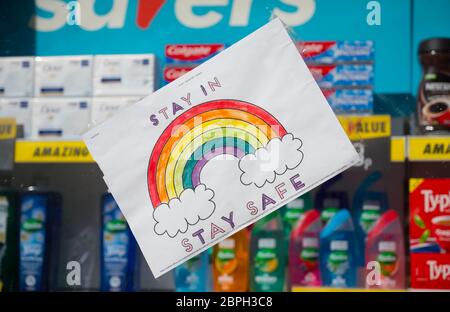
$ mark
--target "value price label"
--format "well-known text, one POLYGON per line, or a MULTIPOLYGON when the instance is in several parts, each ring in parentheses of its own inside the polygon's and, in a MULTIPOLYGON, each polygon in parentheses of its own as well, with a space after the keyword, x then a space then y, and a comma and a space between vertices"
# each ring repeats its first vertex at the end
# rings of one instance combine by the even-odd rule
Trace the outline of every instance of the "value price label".
POLYGON ((361 116, 345 116, 339 116, 338 119, 352 142, 353 141, 368 139, 383 138, 391 136, 391 119, 389 115, 361 116))
POLYGON ((14 139, 16 136, 16 123, 15 119, 9 118, 0 118, 0 140, 14 139))

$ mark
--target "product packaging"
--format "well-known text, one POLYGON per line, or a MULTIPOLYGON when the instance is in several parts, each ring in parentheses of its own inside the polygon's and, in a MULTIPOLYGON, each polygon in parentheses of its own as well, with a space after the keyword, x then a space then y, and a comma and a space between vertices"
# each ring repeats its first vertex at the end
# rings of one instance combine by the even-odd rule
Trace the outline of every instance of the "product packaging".
POLYGON ((206 251, 190 259, 181 265, 174 269, 174 273, 175 285, 176 291, 183 292, 203 292, 208 291, 210 271, 211 271, 209 260, 209 255, 208 251, 206 251))
POLYGON ((33 86, 34 64, 34 57, 0 57, 0 97, 29 97, 33 95, 33 86))
POLYGON ((138 273, 136 243, 126 221, 117 204, 111 194, 107 193, 102 197, 102 217, 101 240, 101 291, 132 291, 136 289, 138 273))
POLYGON ((326 225, 331 218, 341 209, 349 209, 349 204, 348 193, 344 191, 330 191, 326 188, 336 180, 340 177, 339 175, 336 179, 325 182, 317 193, 315 197, 315 202, 314 207, 320 212, 321 218, 323 225, 326 225))
POLYGON ((282 214, 283 219, 283 223, 286 235, 290 238, 291 231, 297 224, 304 214, 306 212, 313 208, 312 197, 311 193, 306 193, 306 194, 292 201, 287 204, 280 210, 282 214))
POLYGON ((19 235, 19 218, 16 205, 17 199, 17 194, 9 189, 0 188, 0 292, 5 291, 13 291, 17 290, 18 281, 19 245, 18 241, 19 235))
POLYGON ((361 63, 371 63, 374 59, 374 46, 373 41, 365 40, 367 41, 306 41, 298 42, 297 45, 306 63, 323 64, 350 63, 348 62, 361 63))
POLYGON ((53 57, 36 57, 35 62, 35 72, 34 95, 38 97, 43 96, 54 96, 59 97, 64 96, 83 97, 92 95, 92 56, 55 56, 53 57))
POLYGON ((0 117, 14 118, 16 121, 18 131, 17 132, 17 137, 29 138, 31 134, 31 116, 32 114, 31 99, 27 98, 0 98, 0 117))
POLYGON ((248 290, 249 270, 249 234, 246 228, 235 234, 217 244, 213 248, 213 289, 218 292, 229 291, 243 292, 248 290))
POLYGON ((322 225, 319 212, 313 209, 306 212, 304 214, 292 232, 289 247, 289 280, 290 286, 321 286, 319 262, 319 238, 322 225))
POLYGON ((90 152, 102 170, 104 179, 123 212, 155 277, 159 276, 244 228, 355 164, 359 157, 307 68, 280 19, 274 20, 178 79, 85 133, 83 138, 90 152), (132 189, 134 196, 129 196, 132 189))
POLYGON ((145 96, 151 94, 156 90, 155 75, 155 56, 152 54, 130 54, 128 55, 96 55, 95 58, 93 85, 95 96, 145 96))
POLYGON ((165 49, 166 63, 171 64, 200 64, 210 59, 226 48, 226 45, 222 44, 169 44, 171 45, 166 45, 165 49))
POLYGON ((410 230, 410 261, 411 287, 425 289, 450 289, 450 179, 420 179, 409 179, 410 230))
POLYGON ((433 38, 421 42, 419 48, 419 56, 420 62, 423 68, 423 77, 418 91, 417 118, 421 131, 426 133, 437 131, 449 134, 450 130, 450 38, 433 38))
POLYGON ((369 88, 374 84, 373 77, 373 64, 336 64, 334 65, 307 65, 321 89, 322 88, 350 87, 369 88))
POLYGON ((356 242, 352 217, 347 209, 342 209, 331 218, 320 234, 320 266, 322 285, 325 286, 341 288, 356 287, 357 283, 356 248, 356 242))
POLYGON ((256 223, 251 233, 250 248, 250 290, 255 291, 280 292, 284 290, 286 259, 287 261, 286 247, 281 216, 279 212, 274 212, 256 223))
POLYGON ((367 236, 365 251, 366 265, 367 270, 366 283, 366 288, 399 289, 404 289, 405 285, 405 254, 403 229, 397 213, 393 210, 388 210, 376 221, 367 236), (372 270, 379 270, 379 272, 375 272, 372 270))
POLYGON ((57 270, 58 240, 59 223, 60 217, 61 199, 59 195, 54 193, 31 190, 20 195, 20 250, 19 287, 20 291, 45 291, 52 290, 55 283, 55 279, 57 270))
POLYGON ((101 123, 110 118, 118 112, 123 109, 135 103, 141 99, 138 95, 133 97, 96 97, 92 99, 91 116, 90 121, 92 125, 95 125, 101 123))
POLYGON ((358 266, 365 267, 365 249, 367 238, 367 234, 371 231, 375 224, 384 212, 388 210, 389 206, 387 195, 385 192, 376 192, 368 190, 374 182, 380 178, 380 172, 375 172, 361 182, 355 192, 352 207, 352 212, 354 220, 357 240, 358 261, 357 259, 358 266))
POLYGON ((164 68, 163 75, 164 83, 167 84, 177 79, 192 70, 196 65, 192 64, 188 65, 180 65, 177 64, 173 65, 167 66, 164 68))
POLYGON ((337 114, 372 114, 374 105, 373 101, 373 91, 370 89, 324 89, 323 92, 328 102, 333 110, 337 114))
POLYGON ((90 117, 90 98, 35 98, 33 99, 32 116, 32 138, 61 138, 78 139, 83 132, 87 129, 90 117))

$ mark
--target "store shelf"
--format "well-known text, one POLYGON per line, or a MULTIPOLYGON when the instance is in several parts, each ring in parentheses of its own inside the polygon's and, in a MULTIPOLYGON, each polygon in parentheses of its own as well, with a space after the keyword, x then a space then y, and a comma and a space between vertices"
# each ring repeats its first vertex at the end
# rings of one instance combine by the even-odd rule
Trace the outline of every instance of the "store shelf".
POLYGON ((292 289, 292 292, 405 292, 409 290, 403 289, 375 289, 353 288, 343 288, 321 287, 295 287, 295 285, 292 289))

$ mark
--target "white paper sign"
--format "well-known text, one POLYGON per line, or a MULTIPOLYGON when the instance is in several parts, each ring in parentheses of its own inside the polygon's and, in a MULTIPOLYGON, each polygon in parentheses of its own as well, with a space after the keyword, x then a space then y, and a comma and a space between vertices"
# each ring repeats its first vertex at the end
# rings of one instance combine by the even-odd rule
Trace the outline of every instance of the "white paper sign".
POLYGON ((157 277, 327 180, 351 166, 358 160, 358 156, 299 54, 280 20, 275 19, 202 65, 91 130, 84 135, 84 140, 104 174, 104 179, 123 212, 153 273, 157 277))

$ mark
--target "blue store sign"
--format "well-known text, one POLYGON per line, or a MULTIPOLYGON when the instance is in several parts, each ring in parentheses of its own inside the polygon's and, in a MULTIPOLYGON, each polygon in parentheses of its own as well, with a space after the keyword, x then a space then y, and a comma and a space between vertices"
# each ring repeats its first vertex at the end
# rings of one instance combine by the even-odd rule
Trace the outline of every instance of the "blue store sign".
POLYGON ((176 43, 233 43, 268 21, 272 13, 276 14, 292 27, 298 40, 373 40, 375 44, 375 77, 376 91, 380 93, 396 93, 411 92, 411 0, 382 0, 378 1, 356 0, 167 0, 36 0, 36 13, 31 19, 30 25, 36 30, 36 55, 110 54, 129 53, 155 53, 160 61, 164 61, 164 45, 176 43), (379 10, 379 25, 368 23, 367 18, 375 10, 379 10))

